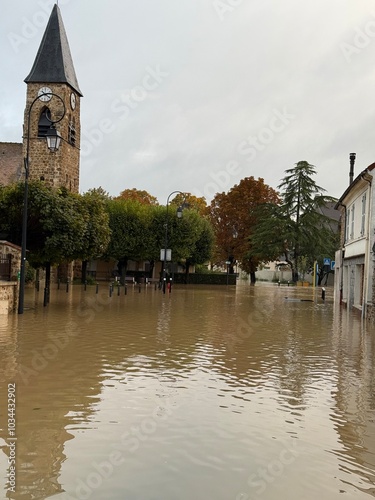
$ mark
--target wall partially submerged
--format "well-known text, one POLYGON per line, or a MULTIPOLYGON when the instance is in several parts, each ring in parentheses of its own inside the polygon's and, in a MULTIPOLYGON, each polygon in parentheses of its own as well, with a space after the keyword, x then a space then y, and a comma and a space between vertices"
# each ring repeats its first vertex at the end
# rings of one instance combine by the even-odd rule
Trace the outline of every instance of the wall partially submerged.
POLYGON ((8 314, 16 312, 18 305, 18 282, 0 282, 0 314, 8 314))
POLYGON ((21 248, 7 241, 0 240, 0 256, 4 259, 10 259, 10 267, 8 276, 6 280, 0 280, 0 314, 7 314, 16 312, 18 305, 18 297, 19 283, 17 279, 20 270, 21 254, 21 248))

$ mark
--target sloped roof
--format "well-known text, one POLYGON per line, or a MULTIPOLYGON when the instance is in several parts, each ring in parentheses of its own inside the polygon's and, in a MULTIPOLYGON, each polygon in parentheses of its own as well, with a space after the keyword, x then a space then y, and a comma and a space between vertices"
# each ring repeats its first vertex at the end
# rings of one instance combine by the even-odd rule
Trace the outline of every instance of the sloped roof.
POLYGON ((24 80, 27 83, 35 82, 36 83, 68 83, 81 97, 82 95, 77 80, 67 37, 62 19, 60 10, 57 4, 55 4, 40 45, 37 55, 30 73, 24 80))
POLYGON ((375 162, 374 162, 361 172, 346 189, 336 204, 335 208, 337 209, 342 203, 343 201, 349 193, 361 179, 363 179, 365 175, 375 169, 375 162))
POLYGON ((341 213, 339 210, 335 208, 337 204, 337 201, 330 201, 319 207, 320 212, 325 216, 333 220, 338 221, 340 220, 341 213))

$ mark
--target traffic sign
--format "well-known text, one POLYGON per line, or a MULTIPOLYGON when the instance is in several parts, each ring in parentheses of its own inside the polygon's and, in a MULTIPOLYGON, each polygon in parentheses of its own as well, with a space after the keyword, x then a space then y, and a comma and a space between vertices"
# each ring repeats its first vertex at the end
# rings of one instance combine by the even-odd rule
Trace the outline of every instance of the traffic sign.
POLYGON ((331 264, 331 270, 335 270, 335 261, 332 261, 331 264))
POLYGON ((331 259, 329 258, 324 258, 324 262, 323 265, 326 266, 326 265, 329 266, 331 265, 331 259))

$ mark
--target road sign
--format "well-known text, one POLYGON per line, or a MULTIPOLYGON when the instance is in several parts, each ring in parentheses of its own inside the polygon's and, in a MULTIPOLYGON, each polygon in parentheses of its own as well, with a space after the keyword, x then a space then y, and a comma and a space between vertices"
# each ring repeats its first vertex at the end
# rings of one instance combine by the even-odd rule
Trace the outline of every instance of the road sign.
POLYGON ((171 261, 171 249, 161 249, 160 252, 160 260, 163 261, 164 261, 164 256, 166 261, 171 261))
POLYGON ((335 270, 335 261, 331 261, 331 270, 335 270))
POLYGON ((331 265, 331 259, 329 258, 324 258, 324 262, 323 265, 326 266, 326 265, 329 266, 331 265))

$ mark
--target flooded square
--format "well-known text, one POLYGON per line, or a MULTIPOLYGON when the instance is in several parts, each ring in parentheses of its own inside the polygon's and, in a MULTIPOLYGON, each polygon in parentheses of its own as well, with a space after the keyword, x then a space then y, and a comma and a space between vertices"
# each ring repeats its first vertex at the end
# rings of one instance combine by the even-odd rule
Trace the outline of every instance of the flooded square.
POLYGON ((169 295, 148 286, 123 288, 110 296, 104 284, 97 294, 94 287, 73 286, 69 291, 52 289, 49 307, 43 307, 42 293, 27 289, 25 314, 0 316, 0 423, 1 427, 0 454, 1 498, 70 500, 74 499, 113 500, 251 500, 261 498, 269 500, 306 500, 365 499, 375 495, 374 328, 334 304, 331 288, 322 302, 319 289, 256 284, 255 288, 240 282, 237 286, 209 287, 175 286, 169 295), (15 384, 16 492, 7 495, 10 453, 6 407, 9 384, 15 384))

